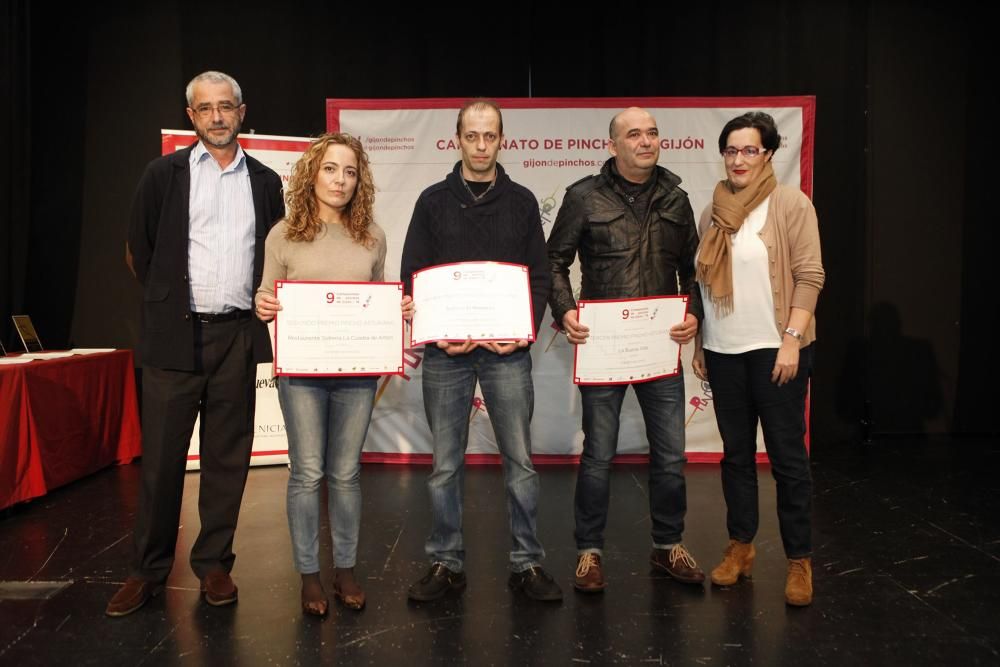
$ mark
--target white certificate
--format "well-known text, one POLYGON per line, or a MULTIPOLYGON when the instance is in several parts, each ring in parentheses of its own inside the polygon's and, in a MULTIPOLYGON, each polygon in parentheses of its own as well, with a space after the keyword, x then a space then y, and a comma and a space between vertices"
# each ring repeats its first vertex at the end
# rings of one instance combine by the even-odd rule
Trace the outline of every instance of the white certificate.
POLYGON ((578 321, 590 329, 586 343, 575 347, 574 384, 622 384, 648 381, 680 373, 680 345, 669 337, 670 328, 684 321, 687 312, 688 296, 681 295, 666 297, 650 297, 622 300, 578 301, 578 321))
POLYGON ((534 340, 533 315, 528 268, 522 265, 494 262, 468 262, 435 266, 413 273, 413 295, 415 311, 411 331, 411 344, 415 345, 435 341, 495 341, 534 340))
POLYGON ((275 281, 275 294, 282 307, 275 320, 275 370, 277 375, 329 376, 344 375, 378 375, 403 374, 403 323, 400 305, 403 292, 401 283, 368 283, 293 281, 275 281))

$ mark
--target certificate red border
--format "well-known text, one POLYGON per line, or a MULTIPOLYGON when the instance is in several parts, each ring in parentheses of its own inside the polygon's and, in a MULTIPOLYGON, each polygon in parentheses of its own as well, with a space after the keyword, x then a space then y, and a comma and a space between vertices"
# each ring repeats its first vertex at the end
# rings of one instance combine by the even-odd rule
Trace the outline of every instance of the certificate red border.
MULTIPOLYGON (((582 386, 635 384, 647 382, 667 377, 674 377, 680 374, 682 369, 680 356, 681 352, 680 345, 678 349, 676 372, 640 379, 609 382, 585 382, 580 380, 577 374, 577 358, 580 346, 574 344, 573 383, 582 386)), ((689 295, 664 295, 617 299, 599 299, 577 300, 578 313, 580 308, 592 303, 630 303, 640 301, 659 299, 683 299, 685 304, 684 317, 688 314, 690 299, 689 295)))
MULTIPOLYGON (((403 354, 405 339, 405 330, 402 316, 400 316, 401 337, 400 338, 399 363, 396 372, 340 373, 289 373, 281 372, 278 363, 278 333, 279 319, 277 315, 274 320, 275 331, 274 336, 275 345, 273 366, 275 375, 285 377, 346 377, 396 375, 403 375, 403 354)), ((277 298, 278 290, 282 284, 312 284, 335 285, 396 285, 402 299, 403 291, 403 282, 328 281, 285 280, 281 279, 274 282, 274 292, 277 298)))
MULTIPOLYGON (((507 262, 487 260, 476 260, 474 261, 445 263, 426 267, 413 272, 411 281, 414 300, 416 302, 417 278, 419 274, 430 270, 453 266, 484 265, 495 265, 512 266, 521 268, 526 281, 528 298, 528 320, 530 324, 531 332, 527 341, 535 342, 533 300, 531 290, 529 268, 525 265, 507 262)), ((438 341, 453 342, 464 342, 468 339, 434 339, 419 341, 413 340, 413 331, 412 326, 410 330, 411 338, 410 347, 438 341)), ((504 338, 477 338, 471 339, 476 342, 503 341, 510 340, 508 336, 504 338)))

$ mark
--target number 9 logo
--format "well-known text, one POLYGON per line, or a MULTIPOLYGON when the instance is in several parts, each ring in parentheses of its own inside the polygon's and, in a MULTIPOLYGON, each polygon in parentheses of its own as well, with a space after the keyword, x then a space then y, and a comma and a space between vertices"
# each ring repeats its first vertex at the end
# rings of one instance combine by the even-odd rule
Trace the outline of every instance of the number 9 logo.
POLYGON ((622 318, 623 320, 627 320, 629 316, 629 309, 623 309, 622 312, 622 318))

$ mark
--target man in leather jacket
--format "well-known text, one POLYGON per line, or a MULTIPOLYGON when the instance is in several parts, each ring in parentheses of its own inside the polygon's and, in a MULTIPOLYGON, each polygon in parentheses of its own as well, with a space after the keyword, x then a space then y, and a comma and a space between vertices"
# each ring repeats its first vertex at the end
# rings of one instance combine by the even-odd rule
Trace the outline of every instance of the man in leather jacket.
MULTIPOLYGON (((611 155, 599 174, 582 179, 568 188, 547 244, 554 282, 550 300, 554 321, 561 323, 570 344, 585 344, 589 329, 579 324, 576 304, 569 278, 569 269, 578 254, 582 275, 580 299, 612 299, 689 294, 689 306, 685 321, 671 328, 671 338, 682 344, 693 339, 703 312, 694 277, 698 238, 692 209, 676 175, 657 165, 661 143, 655 119, 645 110, 633 107, 620 112, 611 120, 609 151, 611 155)), ((650 451, 649 492, 653 548, 650 565, 685 583, 702 584, 705 575, 681 543, 686 506, 683 374, 632 384, 644 416, 650 451)), ((579 385, 582 397, 584 442, 575 495, 575 535, 579 556, 574 585, 580 592, 601 592, 606 587, 601 562, 610 493, 610 466, 617 449, 620 410, 628 384, 579 385)))

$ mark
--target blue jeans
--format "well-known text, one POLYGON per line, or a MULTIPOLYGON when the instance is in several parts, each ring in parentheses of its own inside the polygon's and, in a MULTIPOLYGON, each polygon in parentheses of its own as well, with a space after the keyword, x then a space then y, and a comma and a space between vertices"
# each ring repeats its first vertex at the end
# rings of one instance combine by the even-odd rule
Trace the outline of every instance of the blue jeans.
MULTIPOLYGON (((683 374, 672 377, 631 385, 636 394, 644 419, 649 447, 649 501, 654 545, 671 545, 681 542, 686 510, 686 487, 683 469, 685 464, 684 397, 683 374)), ((610 467, 617 450, 621 407, 628 385, 581 385, 584 440, 575 493, 575 537, 578 551, 602 551, 610 496, 610 467)))
POLYGON ((360 485, 360 458, 373 409, 377 377, 308 378, 279 377, 278 394, 287 432, 291 469, 287 492, 287 510, 295 567, 302 574, 319 572, 320 485, 325 477, 328 489, 328 511, 333 539, 335 567, 349 568, 355 565, 362 504, 360 485))
POLYGON ((719 354, 706 349, 705 354, 717 421, 724 448, 721 470, 722 484, 727 507, 727 529, 730 537, 744 543, 752 542, 757 532, 759 520, 757 474, 755 455, 757 450, 757 425, 759 419, 776 486, 779 527, 784 549, 788 559, 811 556, 811 515, 812 483, 808 453, 805 446, 805 400, 812 367, 813 350, 811 345, 800 350, 799 369, 796 378, 780 387, 770 379, 777 353, 777 348, 755 350, 740 354, 719 354))
POLYGON ((540 485, 530 457, 530 428, 534 399, 531 374, 532 364, 529 350, 525 349, 502 356, 482 348, 476 348, 469 354, 451 357, 432 344, 426 346, 422 368, 422 381, 425 411, 433 437, 434 460, 428 486, 432 507, 432 528, 424 549, 432 562, 441 562, 454 571, 463 571, 465 555, 462 532, 464 457, 468 442, 470 414, 477 378, 481 388, 502 460, 512 543, 510 554, 511 569, 520 571, 539 564, 545 553, 536 536, 536 517, 540 485))

